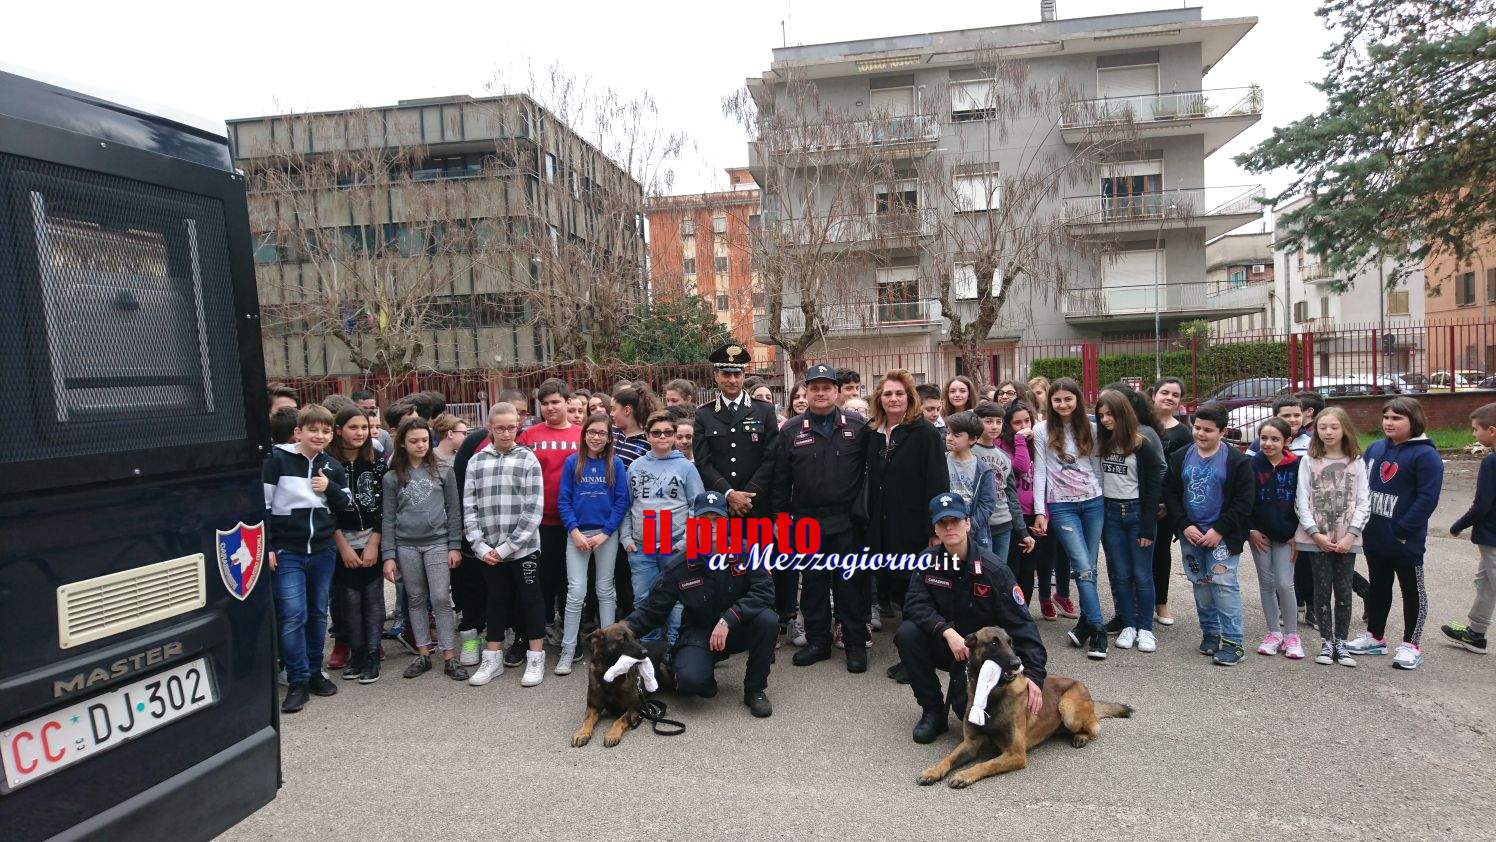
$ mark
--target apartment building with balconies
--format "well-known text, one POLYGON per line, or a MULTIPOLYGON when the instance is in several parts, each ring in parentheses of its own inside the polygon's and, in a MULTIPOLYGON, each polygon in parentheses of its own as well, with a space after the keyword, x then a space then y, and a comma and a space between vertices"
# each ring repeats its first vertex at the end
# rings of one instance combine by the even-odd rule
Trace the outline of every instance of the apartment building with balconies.
MULTIPOLYGON (((431 242, 444 229, 468 232, 463 250, 485 250, 485 259, 462 260, 462 270, 443 270, 452 281, 431 297, 427 329, 418 336, 423 350, 414 362, 420 370, 449 371, 544 362, 552 346, 522 291, 535 284, 536 263, 522 255, 522 245, 545 234, 553 242, 597 241, 600 254, 636 251, 643 266, 643 224, 598 224, 601 216, 623 207, 643 211, 643 188, 632 176, 529 96, 517 94, 480 98, 463 95, 399 101, 396 105, 291 115, 274 115, 228 120, 227 132, 236 166, 249 173, 286 158, 288 148, 300 160, 388 149, 409 152, 386 194, 355 203, 319 200, 310 205, 322 212, 314 224, 322 241, 344 239, 355 253, 384 253, 405 260, 453 260, 431 242), (402 183, 434 188, 437 199, 418 206, 400 197, 402 183)), ((263 230, 253 230, 262 312, 281 312, 283 318, 267 319, 263 340, 267 372, 272 378, 359 375, 342 339, 297 325, 296 302, 284 290, 317 289, 317 251, 263 230)), ((251 222, 273 220, 280 212, 275 191, 256 191, 250 178, 251 222)), ((643 298, 645 280, 642 273, 622 294, 643 298)), ((416 264, 408 262, 394 273, 427 274, 416 264)), ((361 188, 361 184, 321 186, 327 192, 361 188)), ((358 319, 350 317, 348 330, 357 332, 358 319)), ((349 302, 351 312, 360 313, 361 302, 349 302)), ((607 307, 629 306, 629 302, 609 301, 607 307)), ((397 291, 403 279, 394 276, 390 282, 397 291)))
POLYGON ((761 223, 760 192, 746 166, 727 169, 729 189, 723 191, 651 197, 645 212, 650 252, 650 295, 659 300, 683 297, 701 297, 717 318, 750 353, 757 367, 773 365, 774 348, 754 340, 754 318, 763 316, 764 294, 755 288, 752 260, 752 241, 761 223))
POLYGON ((1280 329, 1282 322, 1274 280, 1273 233, 1267 230, 1234 232, 1209 240, 1206 245, 1206 278, 1208 291, 1215 295, 1236 294, 1262 301, 1262 307, 1254 313, 1215 321, 1212 325, 1215 335, 1267 334, 1280 329))
POLYGON ((1408 273, 1394 284, 1388 282, 1399 262, 1389 256, 1355 274, 1332 271, 1317 255, 1300 246, 1291 247, 1284 241, 1289 229, 1282 216, 1307 204, 1307 197, 1300 197, 1274 208, 1274 295, 1281 309, 1273 323, 1286 326, 1286 333, 1311 333, 1314 362, 1318 374, 1341 376, 1369 374, 1371 356, 1376 355, 1378 373, 1414 371, 1427 347, 1421 326, 1425 317, 1425 282, 1423 265, 1408 265, 1408 273))
MULTIPOLYGON (((1020 338, 1075 338, 1152 333, 1156 319, 1165 334, 1185 320, 1229 318, 1262 310, 1267 290, 1214 288, 1206 277, 1205 241, 1261 219, 1260 187, 1206 185, 1204 159, 1259 120, 1264 96, 1256 86, 1209 87, 1206 74, 1254 27, 1255 18, 1204 20, 1195 8, 1099 16, 773 49, 771 67, 748 82, 762 115, 792 107, 795 84, 814 86, 816 109, 839 118, 835 131, 768 138, 764 131, 749 147, 750 167, 760 177, 818 178, 871 149, 887 154, 886 174, 856 201, 824 196, 811 207, 776 207, 765 190, 764 224, 810 233, 806 240, 872 254, 862 285, 834 305, 820 350, 826 354, 924 353, 942 355, 944 363, 930 379, 954 374, 955 362, 939 297, 941 273, 951 276, 954 305, 969 315, 980 283, 967 257, 940 235, 950 215, 1001 211, 1003 198, 994 177, 1049 155, 1070 155, 1101 127, 1125 124, 1131 141, 1077 185, 1068 185, 1047 210, 1079 245, 1062 295, 1048 278, 1016 280, 987 342, 1009 370, 1020 338), (1024 61, 1030 79, 1075 92, 1047 125, 1016 121, 995 140, 992 87, 1004 83, 982 71, 982 54, 1024 61), (800 157, 786 168, 786 149, 800 157)), ((793 289, 786 289, 781 324, 793 330, 802 319, 793 289)))

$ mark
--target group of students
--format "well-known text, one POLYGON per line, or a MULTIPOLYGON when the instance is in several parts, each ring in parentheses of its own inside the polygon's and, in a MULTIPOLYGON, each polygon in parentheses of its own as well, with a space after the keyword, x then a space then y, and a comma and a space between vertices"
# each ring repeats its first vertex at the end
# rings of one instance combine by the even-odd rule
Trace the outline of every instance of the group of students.
MULTIPOLYGON (((959 375, 943 387, 915 386, 924 422, 940 431, 945 451, 941 488, 963 498, 977 546, 1008 563, 1026 604, 1036 592, 1040 618, 1078 620, 1066 637, 1095 661, 1106 658, 1109 646, 1152 653, 1159 646, 1153 624, 1173 625, 1167 603, 1172 541, 1178 539, 1201 625, 1200 652, 1226 667, 1242 661, 1246 639, 1236 565, 1246 547, 1253 551, 1268 631, 1257 652, 1303 659, 1302 627, 1319 630, 1319 663, 1355 666, 1355 656, 1384 654, 1394 581, 1401 590, 1405 625, 1392 662, 1405 670, 1419 667, 1427 603, 1421 568, 1428 525, 1442 486, 1443 463, 1424 434, 1423 408, 1412 398, 1392 398, 1383 410, 1383 437, 1362 454, 1350 418, 1312 392, 1278 400, 1247 454, 1222 441, 1228 414, 1217 405, 1200 406, 1188 423, 1180 417, 1183 384, 1167 377, 1143 394, 1120 382, 1103 388, 1091 409, 1074 380, 1003 382, 982 391, 959 375), (1102 546, 1113 599, 1112 620, 1105 620, 1096 583, 1102 546), (1366 630, 1348 641, 1353 591, 1364 599, 1366 630), (1353 570, 1357 553, 1366 555, 1369 579, 1353 570)), ((607 626, 646 595, 674 557, 643 551, 643 515, 667 510, 682 524, 705 489, 692 455, 697 389, 689 380, 665 383, 663 408, 644 382, 623 383, 610 394, 591 394, 550 379, 533 396, 541 417, 530 419, 525 395, 491 406, 483 431, 446 412, 441 395, 419 392, 380 411, 369 392, 298 408, 291 390, 272 386, 272 432, 278 442, 264 469, 269 553, 288 691, 282 709, 289 713, 338 688, 320 670, 330 606, 335 647, 327 666, 362 684, 378 681, 385 637, 396 635, 415 653, 403 676, 415 679, 440 663, 445 676, 479 686, 524 663, 524 687, 543 681, 547 638, 560 647, 554 673, 571 673, 584 623, 607 626), (399 583, 401 619, 386 633, 385 580, 399 583)), ((1482 653, 1496 591, 1496 460, 1482 464, 1480 496, 1456 529, 1473 527, 1484 558, 1470 621, 1443 627, 1455 642, 1482 653)), ((901 610, 909 575, 878 575, 868 635, 901 610)), ((866 408, 858 373, 839 369, 838 406, 852 413, 866 408)), ((1496 445, 1496 404, 1471 416, 1478 438, 1496 445)), ((781 634, 796 646, 808 645, 802 618, 781 611, 781 634)), ((785 412, 794 418, 806 409, 803 383, 789 395, 785 412)), ((664 626, 643 636, 676 639, 680 606, 664 626)), ((773 397, 766 386, 749 382, 743 391, 755 401, 773 397)), ((898 663, 889 677, 908 682, 898 663)))

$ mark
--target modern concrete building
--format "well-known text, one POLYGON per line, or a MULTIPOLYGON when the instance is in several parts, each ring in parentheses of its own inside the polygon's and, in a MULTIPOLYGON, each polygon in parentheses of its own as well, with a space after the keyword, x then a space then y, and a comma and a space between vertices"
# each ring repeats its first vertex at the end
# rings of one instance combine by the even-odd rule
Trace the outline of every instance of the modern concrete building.
POLYGON ((755 368, 772 364, 775 358, 774 348, 754 340, 754 317, 763 313, 763 292, 756 292, 751 258, 753 232, 760 224, 760 191, 746 167, 727 169, 730 190, 715 192, 650 198, 646 211, 649 240, 651 295, 659 300, 691 295, 702 297, 735 339, 752 352, 755 368))
MULTIPOLYGON (((1155 317, 1165 333, 1184 320, 1229 318, 1261 311, 1267 288, 1213 289, 1206 276, 1206 241, 1261 218, 1256 187, 1218 187, 1205 184, 1204 159, 1260 119, 1262 93, 1243 79, 1230 88, 1208 88, 1205 76, 1255 25, 1255 18, 1202 20, 1198 7, 1053 20, 1052 4, 1044 4, 1043 20, 1033 23, 777 48, 768 69, 748 81, 762 116, 798 106, 790 90, 802 82, 814 85, 816 111, 848 121, 836 141, 805 150, 799 177, 810 178, 856 151, 877 150, 895 159, 893 178, 868 190, 860 207, 833 209, 830 196, 817 208, 774 208, 765 176, 785 169, 762 140, 749 145, 750 167, 765 190, 765 224, 794 224, 799 214, 842 214, 838 230, 846 250, 874 252, 863 285, 836 307, 817 355, 917 355, 930 361, 919 374, 931 380, 954 374, 955 362, 937 292, 941 272, 951 273, 961 308, 973 308, 977 281, 961 254, 947 253, 939 233, 941 215, 1001 210, 1002 196, 990 187, 995 174, 1016 174, 1050 154, 1075 156, 1076 145, 1107 124, 1132 120, 1134 142, 1080 185, 1067 185, 1049 210, 1075 237, 1101 241, 1111 257, 1092 256, 1071 268, 1068 295, 1058 295, 1033 280, 1017 280, 988 339, 997 359, 993 376, 1012 374, 1019 339, 1104 337, 1154 332, 1155 317), (1076 92, 1048 125, 1016 123, 1000 133, 987 103, 1001 81, 982 69, 983 54, 1024 61, 1031 81, 1076 92)), ((782 320, 801 318, 788 300, 782 320)), ((764 339, 768 325, 761 319, 757 334, 764 339)))
POLYGON ((1214 238, 1206 243, 1206 278, 1208 291, 1216 296, 1248 288, 1265 290, 1266 296, 1261 309, 1248 315, 1236 316, 1215 322, 1212 326, 1216 335, 1238 335, 1252 333, 1271 333, 1282 326, 1274 284, 1273 234, 1265 228, 1261 231, 1240 231, 1214 238))
MULTIPOLYGON (((599 225, 600 208, 632 207, 636 218, 643 208, 643 187, 625 171, 527 95, 477 98, 461 95, 401 101, 395 105, 308 114, 260 116, 227 121, 227 132, 237 166, 249 173, 292 150, 306 159, 394 150, 409 153, 388 190, 369 191, 366 185, 340 183, 325 189, 326 193, 364 191, 358 202, 323 196, 311 205, 320 218, 302 224, 345 237, 372 255, 381 252, 369 244, 377 241, 392 258, 420 261, 429 247, 432 261, 447 260, 428 241, 442 230, 468 232, 466 250, 484 250, 486 259, 465 261, 462 270, 443 270, 450 283, 431 298, 429 330, 422 333, 419 369, 447 371, 521 365, 547 360, 553 346, 521 291, 534 287, 535 267, 515 249, 539 231, 553 242, 597 242, 599 253, 636 252, 643 267, 642 220, 621 226, 599 225), (399 186, 403 182, 433 188, 435 200, 416 206, 399 186)), ((361 374, 338 337, 298 328, 294 319, 268 320, 264 342, 267 373, 274 378, 361 374)), ((256 258, 262 310, 295 310, 299 303, 286 290, 317 288, 317 273, 308 250, 256 229, 256 258)), ((251 223, 285 213, 274 192, 250 190, 251 223)), ((391 281, 398 291, 401 271, 413 275, 431 267, 406 262, 391 281)), ((622 293, 636 300, 645 292, 642 269, 636 284, 622 293)), ((631 306, 628 301, 609 301, 607 307, 631 306)))
POLYGON ((1316 376, 1370 375, 1374 356, 1378 373, 1421 371, 1426 341, 1421 327, 1425 314, 1425 287, 1423 266, 1412 267, 1411 273, 1390 289, 1383 288, 1397 261, 1387 256, 1380 265, 1351 276, 1332 272, 1316 256, 1301 248, 1290 249, 1282 242, 1286 231, 1283 215, 1304 205, 1308 199, 1302 197, 1275 208, 1274 261, 1274 295, 1280 309, 1275 324, 1286 325, 1289 333, 1311 333, 1316 376))

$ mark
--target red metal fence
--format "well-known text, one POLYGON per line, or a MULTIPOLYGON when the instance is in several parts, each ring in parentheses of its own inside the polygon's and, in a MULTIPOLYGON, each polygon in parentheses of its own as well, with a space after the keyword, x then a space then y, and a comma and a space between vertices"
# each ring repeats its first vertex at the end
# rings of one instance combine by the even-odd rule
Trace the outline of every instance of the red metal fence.
MULTIPOLYGON (((983 380, 1074 377, 1091 398, 1104 384, 1119 380, 1137 385, 1151 384, 1160 375, 1182 379, 1187 400, 1196 401, 1242 381, 1266 378, 1283 381, 1294 389, 1320 388, 1353 394, 1496 388, 1496 322, 1422 323, 1403 321, 1394 325, 1336 325, 1314 319, 1308 330, 1285 334, 1248 333, 1214 337, 1026 340, 990 351, 983 380)), ((619 381, 643 379, 659 394, 669 380, 680 378, 696 383, 701 401, 713 396, 711 365, 603 365, 561 363, 523 368, 415 373, 396 379, 365 376, 285 379, 306 402, 368 388, 384 403, 419 390, 439 391, 452 403, 491 404, 516 389, 528 397, 543 379, 556 376, 575 388, 610 391, 619 381)), ((949 350, 862 354, 853 352, 818 355, 812 360, 859 371, 866 394, 880 374, 897 367, 913 372, 919 382, 942 382, 965 369, 964 362, 949 350)), ((764 377, 781 403, 793 377, 788 362, 751 373, 764 377)))

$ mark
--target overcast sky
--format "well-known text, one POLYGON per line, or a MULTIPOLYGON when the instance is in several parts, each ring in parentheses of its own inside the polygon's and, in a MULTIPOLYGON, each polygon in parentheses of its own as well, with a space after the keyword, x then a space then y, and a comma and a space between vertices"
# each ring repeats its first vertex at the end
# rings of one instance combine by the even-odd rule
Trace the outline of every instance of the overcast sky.
MULTIPOLYGON (((401 99, 464 93, 483 96, 486 84, 527 63, 542 67, 558 61, 573 74, 612 86, 627 95, 647 91, 658 101, 664 123, 689 134, 697 148, 676 168, 678 192, 720 187, 722 168, 747 162, 743 132, 722 115, 721 99, 767 68, 784 26, 790 45, 1037 21, 1039 0, 984 3, 893 0, 764 0, 758 3, 646 2, 457 3, 264 1, 245 4, 88 2, 72 4, 12 3, 0 32, 0 66, 98 92, 171 107, 221 129, 222 120, 291 110, 324 110, 389 104, 401 99)), ((1318 109, 1323 99, 1309 84, 1323 76, 1320 55, 1330 42, 1309 0, 1216 0, 1202 3, 1205 18, 1260 17, 1256 26, 1205 79, 1206 89, 1261 84, 1266 102, 1262 121, 1206 161, 1208 185, 1266 184, 1270 190, 1283 186, 1284 174, 1260 178, 1243 172, 1229 160, 1278 126, 1318 109)), ((1168 0, 1058 0, 1062 18, 1180 6, 1168 0)))

